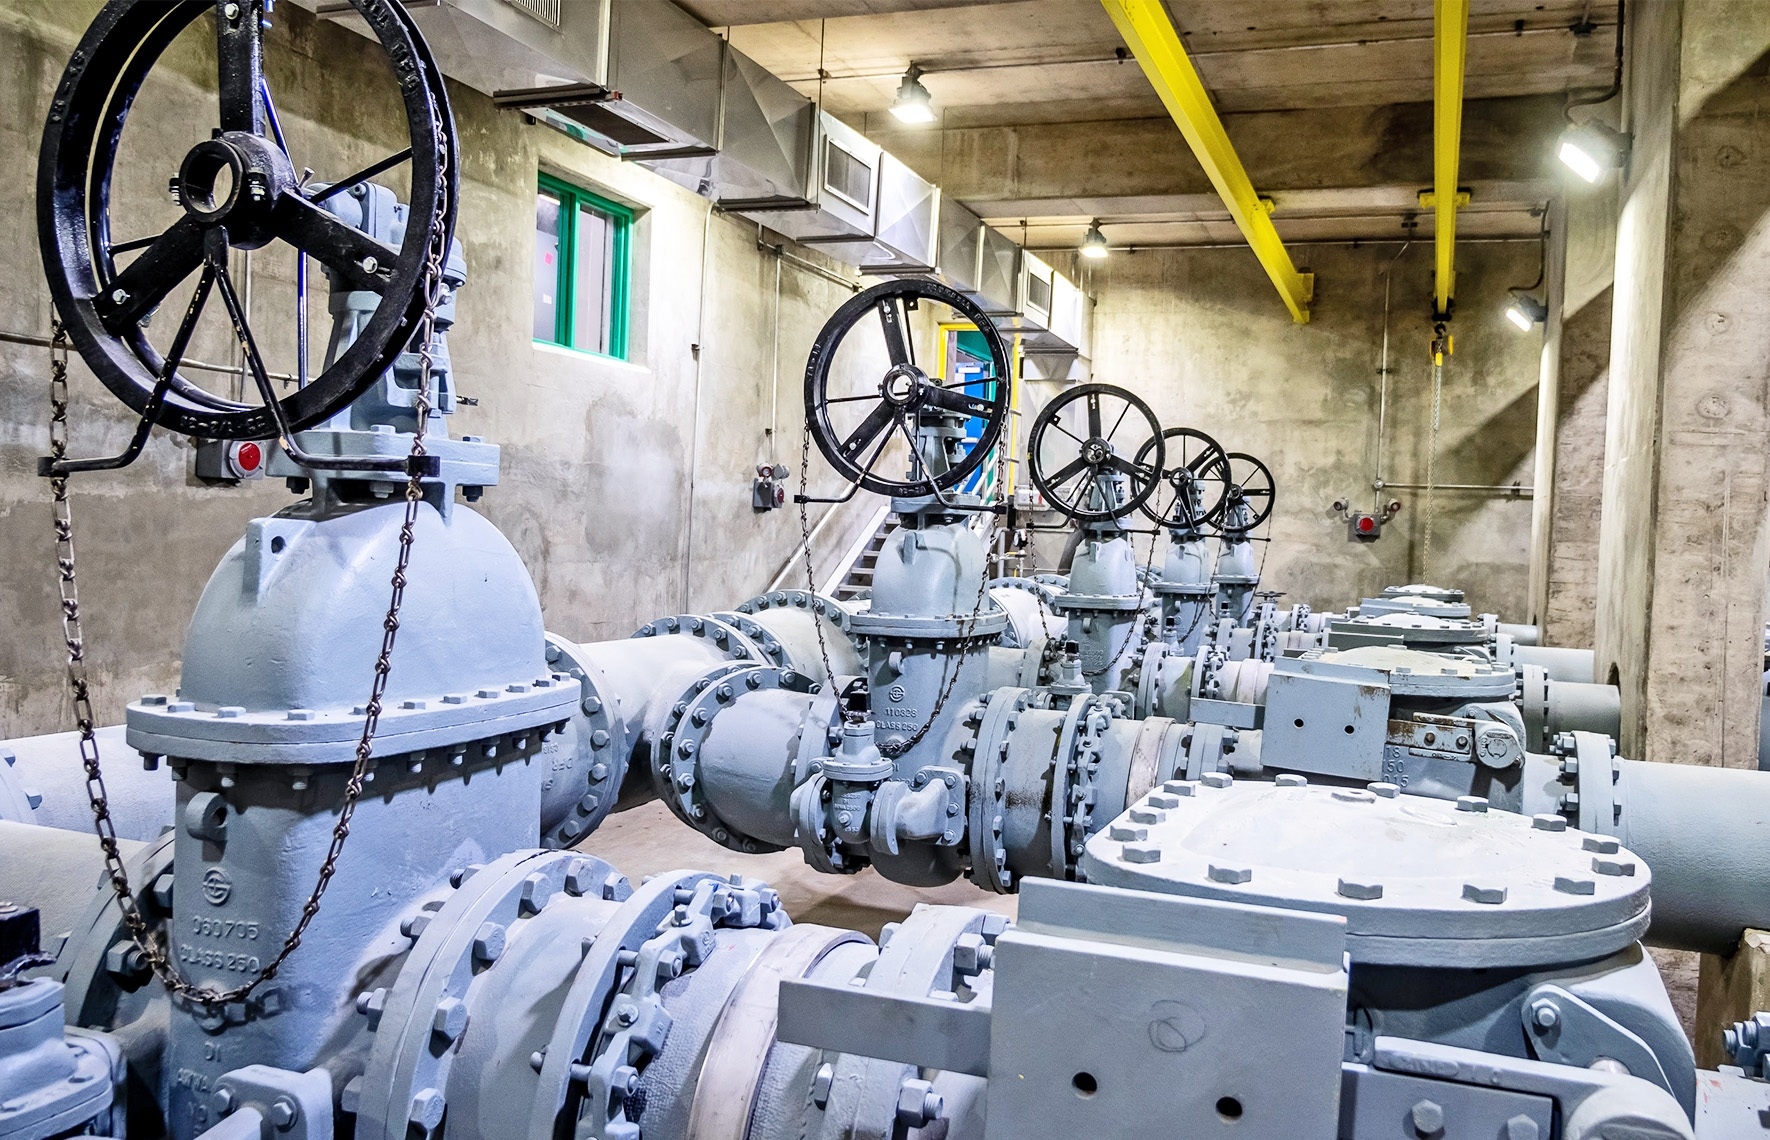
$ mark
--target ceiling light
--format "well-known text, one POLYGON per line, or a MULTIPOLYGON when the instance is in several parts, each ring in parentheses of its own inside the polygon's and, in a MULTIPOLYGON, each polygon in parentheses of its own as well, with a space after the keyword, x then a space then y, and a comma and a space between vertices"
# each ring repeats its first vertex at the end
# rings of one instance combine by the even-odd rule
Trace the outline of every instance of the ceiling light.
POLYGON ((920 80, 923 70, 912 63, 902 80, 890 113, 904 123, 921 124, 933 122, 936 117, 933 107, 930 93, 920 80))
POLYGON ((1100 227, 1100 222, 1096 218, 1092 222, 1079 247, 1079 251, 1082 256, 1092 259, 1103 259, 1109 254, 1109 246, 1107 240, 1100 227))
POLYGON ((1505 312, 1506 318, 1521 331, 1528 332, 1547 318, 1547 306, 1529 293, 1514 292, 1505 312))
POLYGON ((1558 155, 1562 162, 1588 183, 1597 183, 1607 170, 1620 168, 1626 160, 1630 147, 1630 136, 1615 130, 1600 122, 1594 121, 1568 128, 1562 135, 1558 144, 1558 155))

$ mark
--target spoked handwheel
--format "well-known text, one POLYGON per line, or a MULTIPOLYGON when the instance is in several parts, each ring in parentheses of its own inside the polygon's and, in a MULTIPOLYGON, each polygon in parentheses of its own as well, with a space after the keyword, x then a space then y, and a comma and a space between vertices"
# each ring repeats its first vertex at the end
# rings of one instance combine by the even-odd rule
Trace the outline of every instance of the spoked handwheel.
POLYGON ((319 182, 299 173, 285 148, 263 69, 265 0, 153 2, 149 0, 111 0, 88 29, 57 88, 40 153, 37 200, 40 243, 52 299, 73 345, 104 385, 147 420, 192 436, 233 439, 266 438, 315 424, 352 401, 389 368, 420 327, 453 233, 459 160, 443 79, 415 26, 396 0, 350 0, 378 40, 397 84, 409 146, 333 182, 319 182), (163 52, 182 31, 208 16, 215 22, 218 104, 215 131, 166 169, 183 216, 155 237, 113 233, 111 200, 120 140, 137 96, 163 52), (271 388, 261 351, 228 269, 230 250, 256 250, 280 241, 314 258, 349 289, 381 296, 354 343, 311 381, 280 396, 271 388), (262 403, 240 403, 206 390, 180 373, 179 366, 206 303, 216 295, 223 303, 262 403), (372 239, 325 208, 326 200, 402 164, 409 165, 409 223, 398 249, 372 239), (198 279, 164 355, 150 343, 144 323, 172 293, 193 276, 198 279))
POLYGON ((1245 453, 1233 452, 1227 454, 1231 483, 1218 524, 1224 531, 1243 533, 1253 530, 1268 519, 1275 504, 1275 483, 1270 469, 1260 460, 1245 453), (1236 511, 1237 505, 1245 505, 1246 513, 1236 511))
MULTIPOLYGON (((1161 526, 1197 529, 1218 513, 1230 486, 1229 466, 1223 449, 1213 438, 1196 429, 1182 427, 1165 430, 1161 437, 1165 445, 1165 465, 1161 474, 1161 484, 1142 506, 1144 513, 1161 526)), ((1137 463, 1146 463, 1153 444, 1146 443, 1135 458, 1137 463)))
POLYGON ((1114 521, 1144 506, 1161 481, 1166 452, 1162 429, 1148 405, 1132 392, 1107 384, 1082 384, 1047 404, 1032 426, 1028 446, 1029 476, 1052 508, 1080 523, 1114 521), (1060 421, 1067 408, 1079 402, 1083 414, 1073 430, 1060 421), (1122 495, 1115 487, 1118 476, 1123 478, 1122 495))
POLYGON ((846 480, 872 492, 899 497, 925 497, 960 486, 986 462, 1001 436, 1009 409, 1010 366, 1006 348, 991 318, 968 298, 931 280, 887 281, 854 296, 829 319, 813 343, 804 379, 807 422, 820 453, 846 480), (982 335, 990 357, 988 370, 975 377, 941 378, 915 362, 908 317, 924 300, 945 305, 982 335), (887 362, 884 368, 844 390, 832 367, 838 349, 862 321, 870 318, 879 321, 887 362), (908 444, 909 475, 895 480, 881 476, 875 469, 894 439, 908 444), (927 454, 918 446, 917 429, 944 420, 943 445, 938 455, 927 454), (969 420, 979 421, 973 430, 965 426, 969 420))

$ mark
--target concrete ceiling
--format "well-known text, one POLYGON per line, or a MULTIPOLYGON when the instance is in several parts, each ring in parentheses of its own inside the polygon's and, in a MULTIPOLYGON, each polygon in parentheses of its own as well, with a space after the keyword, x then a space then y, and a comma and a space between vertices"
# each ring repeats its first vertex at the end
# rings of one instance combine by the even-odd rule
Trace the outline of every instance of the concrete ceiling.
MULTIPOLYGON (((727 30, 734 45, 831 111, 858 124, 890 108, 901 76, 912 61, 921 66, 944 127, 955 127, 1158 116, 1163 110, 1134 60, 1118 59, 1123 44, 1099 0, 678 0, 706 24, 727 30)), ((1170 10, 1219 109, 1225 112, 1420 102, 1432 97, 1432 0, 1168 0, 1170 10)), ((1590 0, 1473 0, 1466 97, 1542 94, 1609 85, 1614 51, 1615 6, 1590 0)))

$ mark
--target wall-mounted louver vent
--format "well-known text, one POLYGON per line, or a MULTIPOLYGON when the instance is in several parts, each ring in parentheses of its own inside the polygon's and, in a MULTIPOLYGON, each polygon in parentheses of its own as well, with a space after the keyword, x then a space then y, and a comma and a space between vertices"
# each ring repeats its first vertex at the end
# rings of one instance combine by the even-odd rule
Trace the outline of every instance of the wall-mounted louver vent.
POLYGON ((507 4, 551 28, 557 29, 561 26, 562 10, 562 0, 503 0, 507 4))

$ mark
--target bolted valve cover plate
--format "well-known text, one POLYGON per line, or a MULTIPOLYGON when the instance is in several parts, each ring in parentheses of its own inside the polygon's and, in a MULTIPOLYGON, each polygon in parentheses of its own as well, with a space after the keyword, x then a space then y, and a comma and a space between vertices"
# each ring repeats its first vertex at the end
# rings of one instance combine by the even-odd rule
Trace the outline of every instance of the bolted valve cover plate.
POLYGON ((1347 945, 1354 963, 1460 968, 1533 967, 1606 956, 1636 940, 1648 925, 1650 875, 1645 863, 1609 838, 1573 830, 1558 816, 1529 817, 1488 809, 1485 799, 1466 797, 1456 803, 1398 794, 1392 784, 1374 784, 1370 789, 1306 785, 1298 775, 1273 784, 1236 782, 1216 773, 1199 782, 1168 781, 1090 839, 1081 865, 1088 881, 1098 884, 1342 915, 1348 922, 1347 945))

